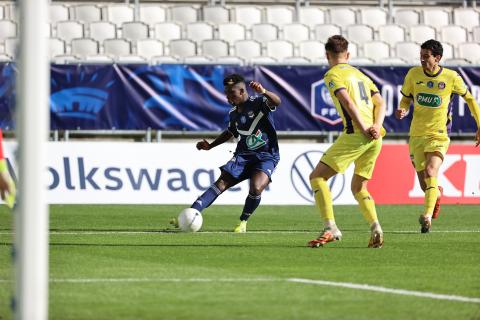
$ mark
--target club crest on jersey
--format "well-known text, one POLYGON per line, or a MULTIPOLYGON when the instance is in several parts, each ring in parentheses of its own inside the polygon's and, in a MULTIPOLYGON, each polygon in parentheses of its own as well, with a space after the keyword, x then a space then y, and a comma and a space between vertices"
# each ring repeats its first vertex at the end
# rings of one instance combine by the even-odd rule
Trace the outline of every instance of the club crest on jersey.
POLYGON ((246 144, 249 150, 255 150, 265 145, 266 143, 267 142, 262 139, 262 132, 259 130, 258 129, 256 133, 251 135, 246 138, 246 144))
POLYGON ((245 124, 246 122, 246 117, 242 115, 240 118, 240 120, 241 124, 245 124))
POLYGON ((438 88, 441 90, 445 89, 446 85, 445 82, 439 82, 438 84, 438 88))
POLYGON ((423 106, 435 108, 439 107, 442 103, 442 99, 438 96, 433 94, 424 93, 421 93, 417 94, 416 99, 418 104, 423 106))

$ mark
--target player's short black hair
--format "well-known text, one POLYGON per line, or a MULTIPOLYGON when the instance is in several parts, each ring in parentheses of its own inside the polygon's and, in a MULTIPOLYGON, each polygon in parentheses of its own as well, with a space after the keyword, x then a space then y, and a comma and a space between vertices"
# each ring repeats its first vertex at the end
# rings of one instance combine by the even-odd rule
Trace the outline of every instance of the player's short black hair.
POLYGON ((347 39, 340 35, 336 35, 329 37, 326 43, 325 44, 325 51, 331 52, 332 53, 336 55, 340 53, 344 52, 348 50, 348 43, 347 39))
POLYGON ((244 77, 238 74, 230 74, 224 78, 223 83, 224 86, 237 84, 238 83, 244 83, 245 81, 244 77))
POLYGON ((431 50, 433 56, 443 56, 443 48, 442 44, 438 41, 433 39, 431 39, 426 41, 421 45, 421 49, 431 50))

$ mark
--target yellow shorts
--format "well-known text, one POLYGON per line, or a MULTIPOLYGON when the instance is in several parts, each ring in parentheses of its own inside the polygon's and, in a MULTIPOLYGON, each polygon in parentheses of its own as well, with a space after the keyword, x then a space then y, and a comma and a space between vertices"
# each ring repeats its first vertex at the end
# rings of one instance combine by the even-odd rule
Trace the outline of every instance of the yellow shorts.
POLYGON ((324 163, 339 173, 343 173, 353 161, 355 165, 354 173, 367 179, 371 178, 374 168, 376 160, 380 152, 382 145, 382 139, 374 140, 370 140, 361 133, 356 133, 350 134, 342 133, 330 148, 325 152, 320 161, 324 163))
POLYGON ((437 152, 442 155, 442 160, 447 152, 449 146, 450 140, 448 136, 413 136, 409 138, 409 147, 410 157, 413 164, 417 172, 421 171, 425 169, 426 161, 425 153, 437 152))

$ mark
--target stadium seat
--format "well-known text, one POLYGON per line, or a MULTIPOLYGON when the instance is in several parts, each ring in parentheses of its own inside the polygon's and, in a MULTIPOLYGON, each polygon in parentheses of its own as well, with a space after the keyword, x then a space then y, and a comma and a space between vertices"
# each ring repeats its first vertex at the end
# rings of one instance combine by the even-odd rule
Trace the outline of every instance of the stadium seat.
POLYGON ((177 57, 169 55, 170 56, 156 56, 151 59, 151 63, 155 65, 158 64, 176 64, 181 62, 177 57))
POLYGON ((166 8, 162 6, 157 4, 141 4, 139 8, 139 17, 140 21, 141 21, 151 26, 152 26, 158 23, 165 22, 166 20, 167 13, 166 8))
POLYGON ((197 9, 192 6, 173 6, 168 9, 169 11, 169 20, 175 22, 185 24, 194 22, 198 21, 198 14, 197 9))
POLYGON ((443 59, 453 59, 455 55, 454 54, 454 49, 453 45, 450 44, 446 42, 442 42, 443 52, 443 59))
POLYGON ((378 34, 379 40, 383 41, 387 43, 391 46, 393 46, 398 42, 402 42, 406 40, 406 33, 404 27, 403 27, 399 25, 389 24, 391 25, 383 25, 378 27, 378 34))
POLYGON ((129 5, 113 4, 109 4, 103 8, 104 12, 103 16, 105 20, 114 23, 117 27, 121 27, 123 23, 129 22, 133 22, 135 20, 134 15, 134 8, 129 5))
POLYGON ((365 42, 372 41, 374 38, 374 32, 373 28, 367 25, 362 25, 359 24, 355 25, 351 25, 347 27, 346 31, 347 39, 358 43, 361 44, 365 42))
POLYGON ((0 62, 5 63, 5 62, 9 62, 13 61, 14 58, 10 56, 9 55, 4 53, 0 53, 0 62))
POLYGON ((466 59, 462 58, 454 58, 450 59, 445 59, 445 62, 444 60, 443 65, 452 67, 459 66, 466 66, 472 64, 472 62, 466 59))
POLYGON ((81 38, 77 39, 72 39, 71 42, 71 54, 76 55, 82 57, 97 55, 99 51, 99 47, 98 42, 93 39, 87 38, 81 38))
POLYGON ((61 21, 56 24, 58 25, 57 26, 56 37, 61 39, 69 43, 72 39, 77 38, 83 38, 84 36, 84 28, 83 23, 75 21, 61 21))
POLYGON ((367 42, 363 44, 363 56, 368 57, 377 62, 381 60, 381 59, 385 59, 390 57, 390 46, 386 42, 380 41, 370 41, 372 42, 367 42))
POLYGON ((149 26, 146 24, 142 22, 127 22, 122 24, 122 38, 128 39, 129 40, 133 40, 148 39, 149 37, 149 26))
POLYGON ((218 38, 228 42, 231 46, 232 45, 236 42, 234 41, 242 40, 246 39, 246 33, 245 26, 235 23, 228 23, 224 24, 220 24, 216 27, 218 27, 218 38))
POLYGON ((123 56, 118 56, 114 59, 116 63, 125 64, 143 64, 147 63, 147 59, 144 57, 137 55, 127 55, 123 56))
POLYGON ((417 10, 411 9, 400 9, 395 11, 394 16, 394 22, 399 25, 403 25, 408 27, 411 26, 415 26, 419 24, 420 24, 421 15, 420 14, 417 10))
POLYGON ((430 39, 436 39, 437 37, 435 28, 430 26, 424 25, 419 25, 415 26, 411 26, 409 30, 409 40, 413 42, 422 43, 430 39))
POLYGON ((116 28, 115 24, 114 24, 110 22, 102 21, 99 21, 95 22, 91 22, 89 25, 89 37, 101 43, 106 39, 110 39, 115 38, 117 37, 116 28))
POLYGON ((311 6, 305 7, 301 6, 303 7, 298 8, 297 15, 298 13, 298 22, 299 22, 308 26, 313 29, 315 25, 318 25, 325 24, 326 19, 325 18, 325 12, 321 9, 320 8, 311 6))
POLYGON ((377 62, 382 65, 389 65, 393 66, 402 65, 408 65, 408 62, 405 60, 401 58, 397 57, 392 57, 394 58, 385 58, 381 59, 378 61, 377 62))
POLYGON ((115 58, 109 55, 102 55, 96 54, 98 55, 87 55, 82 59, 88 64, 98 64, 113 63, 115 58))
POLYGON ((377 7, 366 7, 368 8, 363 8, 359 9, 360 23, 371 26, 372 28, 377 29, 377 27, 381 25, 385 25, 388 23, 387 18, 388 16, 387 11, 381 8, 377 7))
POLYGON ((253 24, 258 24, 263 22, 262 9, 258 7, 252 6, 238 6, 233 8, 234 18, 236 23, 243 24, 249 30, 253 24))
POLYGON ((245 62, 242 58, 235 56, 225 56, 223 57, 218 57, 214 60, 219 64, 227 64, 240 65, 244 65, 245 63, 245 62))
POLYGON ((457 44, 467 42, 468 37, 467 36, 467 30, 463 27, 455 25, 448 25, 450 26, 445 26, 441 28, 440 32, 442 41, 447 42, 456 46, 457 44))
POLYGON ((375 61, 369 58, 363 57, 359 57, 355 58, 351 58, 348 63, 354 66, 359 66, 370 65, 375 64, 375 61))
MULTIPOLYGON (((6 10, 4 6, 0 3, 0 20, 6 20, 9 18, 6 15, 6 10)), ((8 58, 8 55, 4 55, 7 56, 8 58)))
POLYGON ((476 42, 480 42, 480 26, 478 27, 474 27, 472 30, 473 40, 476 42))
POLYGON ((293 64, 310 64, 311 62, 311 60, 304 57, 300 57, 296 56, 297 57, 286 57, 281 61, 282 63, 293 64))
POLYGON ((56 57, 54 56, 64 55, 66 52, 66 48, 65 41, 61 39, 57 38, 50 38, 49 41, 49 49, 50 57, 56 57))
POLYGON ((52 58, 51 57, 51 62, 55 64, 75 64, 81 62, 81 61, 80 57, 74 55, 70 55, 65 54, 61 55, 57 55, 52 58))
POLYGON ((214 33, 214 26, 211 24, 207 22, 193 22, 195 23, 190 23, 185 26, 186 34, 186 38, 196 42, 198 44, 199 44, 204 40, 213 39, 214 33))
POLYGON ((333 8, 329 9, 330 24, 333 24, 341 26, 342 28, 347 26, 350 25, 356 24, 356 12, 352 9, 348 8, 344 8, 338 7, 340 8, 333 8))
POLYGON ((16 4, 12 2, 8 2, 3 5, 4 11, 4 18, 5 20, 9 19, 14 21, 18 21, 18 11, 16 7, 16 4))
POLYGON ((213 61, 210 57, 204 56, 195 55, 195 56, 184 57, 183 60, 184 63, 189 64, 211 64, 213 61))
POLYGON ((469 30, 477 26, 479 26, 480 22, 479 12, 471 9, 472 8, 455 8, 453 11, 453 20, 455 25, 458 25, 463 27, 469 30))
POLYGON ((422 10, 423 14, 423 22, 424 24, 432 26, 438 29, 444 26, 450 25, 450 21, 449 17, 450 13, 446 10, 437 8, 438 9, 427 8, 429 9, 424 9, 422 10))
POLYGON ((0 42, 4 39, 17 36, 17 25, 14 21, 8 20, 0 20, 0 42))
POLYGON ((150 60, 152 57, 162 55, 164 54, 164 45, 161 41, 153 39, 141 39, 143 40, 138 40, 136 43, 137 54, 150 60))
POLYGON ((303 24, 298 23, 295 23, 291 24, 287 24, 283 26, 283 39, 292 42, 296 47, 302 41, 304 41, 309 40, 310 36, 310 30, 308 26, 303 24))
POLYGON ((258 57, 253 57, 249 59, 249 63, 256 65, 269 64, 277 64, 278 62, 277 60, 271 57, 261 56, 256 56, 258 57))
POLYGON ((251 38, 257 41, 259 41, 263 43, 267 41, 274 40, 278 39, 278 27, 272 24, 267 23, 263 23, 261 24, 255 24, 251 26, 251 34, 252 34, 251 38))
POLYGON ((319 41, 326 42, 330 36, 334 35, 338 35, 342 34, 342 31, 340 26, 332 24, 324 24, 322 25, 316 25, 314 29, 314 38, 319 41))
POLYGON ((117 38, 115 39, 108 39, 104 40, 103 45, 103 49, 104 54, 115 56, 123 56, 130 55, 132 51, 131 46, 131 42, 126 39, 117 38))
POLYGON ((95 5, 83 4, 80 4, 72 6, 72 8, 74 15, 75 20, 83 22, 91 22, 98 21, 102 20, 102 15, 101 8, 95 5))
POLYGON ((304 57, 312 61, 316 59, 323 59, 325 58, 325 54, 324 43, 321 42, 316 40, 310 40, 308 41, 303 41, 299 43, 299 56, 304 57))
POLYGON ((181 26, 177 23, 169 22, 165 22, 163 23, 159 23, 154 26, 155 39, 159 40, 167 44, 172 40, 174 40, 181 39, 182 35, 182 31, 181 26))
POLYGON ((266 50, 267 56, 271 57, 279 61, 283 60, 284 58, 293 56, 294 54, 294 47, 292 43, 288 41, 282 40, 273 40, 266 43, 266 50))
POLYGON ((420 46, 418 43, 414 42, 399 42, 398 44, 397 42, 395 49, 396 57, 404 59, 410 64, 418 64, 419 62, 420 50, 420 46))
POLYGON ((203 14, 203 21, 213 23, 213 24, 228 23, 230 22, 230 10, 223 6, 203 6, 202 10, 203 14))
POLYGON ((202 42, 202 54, 206 56, 210 56, 214 58, 216 58, 229 55, 229 46, 228 42, 218 39, 214 39, 216 40, 206 40, 202 42))
POLYGON ((18 40, 18 38, 8 38, 4 40, 4 53, 14 58, 18 57, 17 56, 18 40))
POLYGON ((235 55, 243 58, 248 60, 249 59, 253 57, 261 56, 262 54, 261 46, 260 42, 253 40, 240 40, 235 42, 234 47, 235 55))
POLYGON ((196 44, 194 41, 187 39, 177 39, 179 40, 174 40, 170 41, 169 48, 169 54, 171 55, 175 55, 181 58, 183 58, 189 56, 195 56, 197 53, 197 49, 196 44))
POLYGON ((474 61, 478 61, 480 58, 480 44, 478 43, 473 42, 469 42, 467 43, 462 43, 458 44, 458 58, 461 58, 466 59, 473 62, 474 61))
MULTIPOLYGON (((60 21, 64 21, 69 20, 70 17, 69 12, 69 8, 66 6, 62 4, 56 4, 52 3, 49 7, 49 18, 50 22, 54 24, 60 21)), ((2 9, 2 14, 3 12, 3 7, 1 7, 2 9)), ((3 13, 2 16, 3 18, 3 13)))
POLYGON ((294 8, 289 6, 267 6, 265 9, 266 22, 282 27, 284 25, 293 23, 295 14, 294 8))

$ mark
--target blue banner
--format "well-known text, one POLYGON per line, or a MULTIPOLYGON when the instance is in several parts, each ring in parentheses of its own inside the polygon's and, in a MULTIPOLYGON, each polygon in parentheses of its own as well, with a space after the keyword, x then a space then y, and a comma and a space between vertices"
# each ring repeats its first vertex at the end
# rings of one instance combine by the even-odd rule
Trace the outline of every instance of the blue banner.
MULTIPOLYGON (((230 108, 223 94, 223 77, 231 73, 240 73, 248 80, 257 80, 266 88, 278 94, 283 100, 275 115, 277 129, 283 131, 341 131, 341 119, 336 111, 322 77, 329 68, 325 66, 254 66, 188 65, 110 65, 51 65, 51 130, 95 129, 142 130, 149 128, 161 130, 218 131, 225 129, 230 108)), ((369 67, 359 68, 371 78, 379 88, 387 103, 387 114, 385 123, 386 131, 404 133, 409 131, 409 121, 397 121, 393 115, 401 97, 399 91, 409 67, 369 67)), ((12 63, 0 64, 0 126, 9 131, 14 128, 15 96, 15 68, 12 63)), ((455 96, 453 100, 453 132, 475 132, 476 126, 464 101, 455 96)), ((460 73, 478 101, 480 97, 480 67, 463 67, 454 69, 460 73)))

